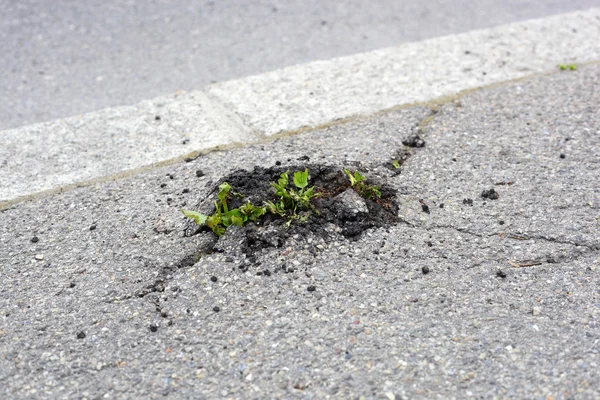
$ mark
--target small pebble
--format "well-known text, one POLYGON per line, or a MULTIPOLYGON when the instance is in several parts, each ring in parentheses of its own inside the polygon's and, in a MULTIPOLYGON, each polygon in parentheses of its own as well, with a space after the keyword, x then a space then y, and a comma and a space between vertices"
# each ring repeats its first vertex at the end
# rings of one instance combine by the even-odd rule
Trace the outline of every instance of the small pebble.
POLYGON ((507 276, 507 275, 504 271, 500 270, 498 270, 496 274, 498 277, 502 278, 506 278, 507 276))
POLYGON ((77 338, 80 339, 84 339, 86 336, 86 334, 82 331, 78 333, 77 334, 77 338))
POLYGON ((149 328, 150 331, 153 332, 157 332, 158 328, 156 325, 150 325, 149 328))
POLYGON ((316 287, 313 285, 311 285, 307 287, 307 291, 312 292, 316 290, 316 287))
POLYGON ((90 226, 89 229, 91 231, 95 230, 96 229, 96 225, 94 224, 90 226))
POLYGON ((42 254, 37 254, 36 256, 35 254, 35 259, 37 260, 41 260, 40 261, 44 259, 44 255, 42 254))
POLYGON ((220 312, 220 307, 216 306, 214 308, 213 306, 213 311, 216 312, 220 312))
POLYGON ((567 156, 563 153, 561 153, 560 156, 561 159, 563 159, 567 156))
POLYGON ((201 170, 197 170, 196 173, 196 177, 201 177, 205 176, 205 173, 201 170))
POLYGON ((36 236, 34 236, 31 238, 31 242, 33 243, 37 243, 39 240, 40 239, 36 236))
POLYGON ((209 279, 213 282, 217 282, 218 280, 219 279, 215 276, 213 276, 209 279))
POLYGON ((422 266, 422 272, 423 274, 427 274, 431 271, 430 270, 428 266, 424 266, 423 268, 422 266))

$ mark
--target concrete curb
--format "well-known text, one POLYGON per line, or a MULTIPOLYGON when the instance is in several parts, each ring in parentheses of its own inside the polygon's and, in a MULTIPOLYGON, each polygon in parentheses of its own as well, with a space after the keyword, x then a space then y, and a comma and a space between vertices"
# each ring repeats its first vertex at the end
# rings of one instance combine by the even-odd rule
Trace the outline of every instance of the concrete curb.
POLYGON ((567 14, 417 42, 361 54, 286 68, 261 75, 212 85, 207 88, 208 94, 239 114, 250 127, 266 135, 313 126, 345 117, 368 114, 402 104, 424 102, 464 90, 554 70, 558 63, 590 61, 600 59, 600 45, 593 37, 600 37, 600 8, 567 14))
POLYGON ((344 118, 363 115, 400 105, 427 101, 461 91, 554 70, 557 63, 570 62, 583 63, 600 59, 600 44, 592 38, 600 36, 600 8, 587 10, 418 42, 356 55, 290 67, 260 75, 211 85, 203 91, 180 93, 143 102, 133 106, 111 108, 83 115, 0 132, 0 201, 10 201, 33 194, 146 167, 170 159, 223 145, 250 142, 279 133, 313 127, 344 118))

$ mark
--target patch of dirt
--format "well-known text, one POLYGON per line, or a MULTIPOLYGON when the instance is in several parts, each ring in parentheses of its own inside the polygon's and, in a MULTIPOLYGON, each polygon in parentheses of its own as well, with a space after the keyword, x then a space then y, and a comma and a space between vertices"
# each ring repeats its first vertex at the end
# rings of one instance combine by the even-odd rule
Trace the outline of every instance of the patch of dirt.
POLYGON ((481 197, 485 199, 495 200, 499 199, 499 195, 497 191, 493 188, 490 189, 482 190, 481 197))
MULTIPOLYGON (((309 186, 315 186, 315 192, 321 195, 312 201, 320 215, 313 212, 306 222, 293 221, 289 227, 285 227, 286 220, 271 214, 264 215, 257 223, 247 223, 241 228, 230 226, 215 247, 215 251, 227 251, 237 246, 252 261, 253 254, 260 249, 281 247, 290 236, 296 235, 305 236, 309 234, 322 237, 327 240, 333 235, 342 235, 347 238, 356 239, 367 229, 388 226, 396 223, 398 208, 395 198, 395 190, 370 174, 367 168, 358 167, 359 172, 367 177, 366 185, 375 185, 380 188, 381 198, 364 199, 353 191, 349 181, 341 168, 318 164, 306 164, 290 166, 255 167, 252 171, 238 170, 224 177, 212 185, 210 193, 192 209, 207 214, 214 213, 214 203, 221 183, 228 182, 238 195, 232 196, 228 203, 230 209, 238 207, 249 201, 255 205, 261 205, 266 201, 275 200, 274 191, 269 183, 276 182, 282 172, 289 171, 291 188, 293 172, 308 168, 310 175, 309 186), (231 244, 227 243, 227 236, 231 237, 231 244)), ((185 233, 187 237, 209 229, 204 226, 199 226, 190 220, 187 224, 185 233)), ((352 172, 358 168, 350 167, 352 172)))
POLYGON ((425 141, 418 135, 414 135, 402 141, 402 144, 409 147, 414 148, 421 148, 425 146, 425 141))

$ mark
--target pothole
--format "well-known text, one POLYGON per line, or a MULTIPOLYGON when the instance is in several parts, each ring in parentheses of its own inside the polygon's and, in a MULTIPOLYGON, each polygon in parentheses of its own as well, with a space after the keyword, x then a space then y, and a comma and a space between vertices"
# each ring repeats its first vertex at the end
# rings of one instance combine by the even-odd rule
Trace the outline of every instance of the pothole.
MULTIPOLYGON (((215 204, 220 184, 227 182, 232 188, 233 195, 228 200, 229 209, 238 208, 249 202, 255 205, 261 205, 268 201, 275 201, 275 194, 270 182, 277 182, 281 174, 287 171, 291 174, 309 169, 309 186, 314 186, 314 192, 320 194, 312 200, 315 211, 309 214, 306 221, 292 221, 288 227, 285 219, 273 214, 268 213, 255 222, 249 222, 240 227, 231 225, 214 245, 214 251, 233 254, 241 252, 252 262, 258 252, 265 249, 282 247, 289 238, 313 237, 327 242, 339 235, 351 240, 359 238, 366 230, 394 225, 398 222, 397 216, 398 208, 395 189, 385 183, 385 179, 378 176, 367 168, 348 166, 348 171, 358 171, 366 177, 365 184, 378 188, 381 196, 362 197, 352 186, 342 167, 318 164, 305 164, 288 166, 256 167, 251 171, 239 170, 227 175, 214 184, 208 196, 198 202, 194 210, 209 215, 215 211, 215 204)), ((204 226, 189 220, 184 233, 188 236, 211 230, 204 226)))

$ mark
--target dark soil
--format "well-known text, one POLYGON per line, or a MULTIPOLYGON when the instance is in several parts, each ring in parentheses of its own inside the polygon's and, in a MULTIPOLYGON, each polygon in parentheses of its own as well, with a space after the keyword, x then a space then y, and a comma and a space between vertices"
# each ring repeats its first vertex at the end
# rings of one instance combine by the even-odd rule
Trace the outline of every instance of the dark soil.
POLYGON ((492 188, 488 190, 487 189, 482 191, 481 196, 481 197, 485 199, 496 200, 499 198, 499 195, 497 191, 493 188, 492 188))
POLYGON ((430 211, 429 207, 422 198, 419 201, 421 205, 422 209, 422 211, 428 214, 430 213, 430 211))
MULTIPOLYGON (((369 212, 348 212, 337 196, 350 188, 350 184, 341 167, 335 167, 317 164, 308 164, 287 167, 273 166, 268 168, 256 167, 252 171, 238 170, 222 178, 211 186, 211 190, 207 197, 199 201, 194 209, 207 214, 212 214, 219 185, 227 181, 238 195, 232 196, 228 203, 230 209, 238 207, 249 201, 255 205, 261 205, 266 201, 275 200, 274 191, 269 183, 276 182, 282 172, 289 171, 290 183, 289 188, 293 187, 292 178, 295 171, 308 169, 310 174, 309 185, 315 187, 315 192, 321 195, 312 201, 319 214, 313 212, 306 222, 293 221, 289 228, 285 227, 286 220, 268 213, 256 223, 246 223, 243 228, 243 236, 242 251, 251 259, 255 250, 271 247, 281 247, 288 237, 298 234, 303 237, 309 233, 329 239, 332 233, 331 224, 337 226, 343 236, 356 240, 366 229, 388 226, 396 223, 398 206, 395 200, 395 190, 371 176, 365 168, 358 168, 359 172, 366 176, 368 185, 375 185, 381 189, 381 198, 363 199, 369 212)), ((190 236, 209 229, 207 227, 197 226, 191 219, 187 225, 185 235, 190 236)), ((357 168, 350 167, 351 172, 357 168)))
POLYGON ((425 142, 420 136, 416 135, 413 136, 408 138, 402 141, 402 144, 409 147, 414 148, 421 148, 425 146, 425 142))

